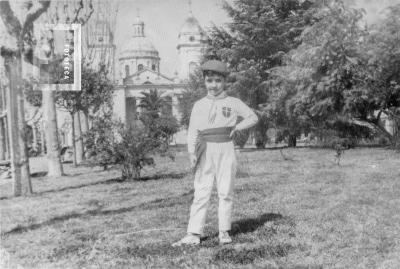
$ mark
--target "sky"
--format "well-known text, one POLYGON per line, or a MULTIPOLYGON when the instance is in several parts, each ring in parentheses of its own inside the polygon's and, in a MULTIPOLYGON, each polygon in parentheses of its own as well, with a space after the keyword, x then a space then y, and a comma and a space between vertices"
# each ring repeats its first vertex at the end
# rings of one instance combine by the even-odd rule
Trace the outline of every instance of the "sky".
POLYGON ((370 24, 375 22, 379 19, 383 17, 385 13, 385 9, 389 6, 392 6, 396 4, 400 4, 400 0, 345 0, 353 3, 354 7, 359 8, 364 8, 366 12, 365 17, 366 21, 370 24))
MULTIPOLYGON (((177 67, 177 62, 178 56, 176 47, 178 40, 178 34, 181 27, 189 12, 189 0, 121 0, 119 4, 116 28, 116 42, 117 48, 121 46, 126 38, 129 37, 132 25, 138 14, 145 24, 145 33, 159 52, 161 60, 160 65, 161 73, 166 75, 172 77, 177 67)), ((230 19, 222 7, 222 0, 191 0, 191 8, 194 15, 198 20, 203 29, 207 29, 213 23, 217 25, 222 25, 230 22, 230 19)), ((343 0, 348 3, 352 3, 355 8, 364 8, 366 11, 365 19, 369 24, 374 22, 383 15, 382 11, 386 7, 400 2, 400 0, 343 0)), ((230 0, 227 2, 234 2, 230 0)))
MULTIPOLYGON (((213 23, 217 25, 222 25, 230 22, 230 19, 222 7, 222 0, 97 0, 100 1, 114 1, 111 3, 118 3, 118 8, 116 28, 116 42, 117 48, 121 46, 126 39, 132 34, 132 26, 139 12, 141 18, 145 24, 145 33, 158 51, 161 59, 160 66, 161 72, 166 75, 172 77, 177 67, 178 56, 176 47, 178 40, 179 31, 189 12, 189 1, 191 1, 191 8, 194 15, 198 20, 203 29, 210 27, 213 23)), ((351 3, 358 8, 364 8, 366 11, 366 20, 369 24, 374 22, 378 19, 383 16, 382 11, 388 6, 400 3, 400 0, 344 0, 345 2, 351 3)), ((7 43, 4 38, 7 37, 3 23, 0 19, 0 43, 7 43)), ((228 0, 229 3, 235 0, 228 0)), ((11 2, 19 2, 17 0, 11 2)))
MULTIPOLYGON (((150 39, 157 50, 161 59, 160 66, 160 72, 166 75, 172 77, 177 67, 178 56, 176 47, 178 42, 178 35, 181 27, 189 13, 189 0, 134 0, 130 1, 126 0, 119 3, 116 27, 116 41, 117 49, 121 46, 128 36, 129 37, 132 30, 132 25, 137 17, 139 9, 139 15, 145 24, 145 34, 150 39)), ((226 13, 222 8, 222 0, 191 0, 192 13, 196 17, 203 29, 205 29, 213 24, 217 25, 221 25, 230 21, 226 13)))

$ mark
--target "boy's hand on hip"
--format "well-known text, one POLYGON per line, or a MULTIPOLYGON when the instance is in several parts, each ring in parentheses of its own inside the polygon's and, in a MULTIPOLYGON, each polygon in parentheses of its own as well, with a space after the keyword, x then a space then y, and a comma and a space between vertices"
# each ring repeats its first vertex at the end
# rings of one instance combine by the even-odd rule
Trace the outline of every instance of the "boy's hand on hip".
POLYGON ((197 158, 195 154, 194 153, 190 153, 189 155, 191 168, 193 169, 195 167, 197 160, 197 158))
POLYGON ((236 132, 237 132, 236 127, 234 127, 231 132, 229 136, 231 138, 233 138, 236 132))

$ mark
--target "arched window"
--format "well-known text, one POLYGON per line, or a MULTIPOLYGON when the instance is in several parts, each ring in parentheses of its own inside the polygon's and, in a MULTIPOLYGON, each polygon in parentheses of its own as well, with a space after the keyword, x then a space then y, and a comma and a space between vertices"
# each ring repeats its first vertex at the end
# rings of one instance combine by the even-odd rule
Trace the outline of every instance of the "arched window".
POLYGON ((143 64, 139 64, 137 68, 139 72, 140 71, 144 69, 144 68, 143 64))
POLYGON ((125 65, 125 77, 128 77, 129 75, 129 65, 125 65))
POLYGON ((156 69, 156 65, 154 64, 152 64, 152 70, 155 71, 156 69))

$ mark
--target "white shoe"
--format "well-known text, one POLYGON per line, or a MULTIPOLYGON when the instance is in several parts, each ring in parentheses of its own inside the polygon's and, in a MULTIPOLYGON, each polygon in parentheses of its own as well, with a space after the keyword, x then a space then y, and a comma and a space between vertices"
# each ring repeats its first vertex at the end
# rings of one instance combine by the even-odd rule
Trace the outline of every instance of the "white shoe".
POLYGON ((187 234, 185 237, 178 241, 172 244, 172 247, 176 247, 184 245, 199 245, 200 243, 200 237, 198 235, 192 234, 187 234))
POLYGON ((232 243, 232 240, 227 231, 220 231, 219 234, 219 240, 220 244, 227 244, 232 243))

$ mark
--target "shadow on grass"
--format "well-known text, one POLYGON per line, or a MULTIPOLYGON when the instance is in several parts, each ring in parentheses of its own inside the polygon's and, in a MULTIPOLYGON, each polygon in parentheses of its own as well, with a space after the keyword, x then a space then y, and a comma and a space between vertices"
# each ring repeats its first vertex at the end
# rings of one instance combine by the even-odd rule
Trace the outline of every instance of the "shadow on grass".
POLYGON ((187 254, 194 252, 198 250, 198 248, 194 246, 175 247, 171 247, 171 244, 168 242, 163 242, 161 243, 149 243, 142 246, 128 246, 122 250, 120 255, 123 257, 125 256, 130 257, 134 257, 142 259, 147 259, 150 257, 156 257, 165 256, 169 258, 182 256, 183 252, 187 254))
POLYGON ((184 173, 177 173, 159 174, 150 176, 142 177, 136 180, 137 181, 141 181, 156 180, 169 178, 174 179, 180 179, 184 177, 189 173, 186 172, 184 173))
POLYGON ((155 208, 161 208, 170 207, 181 204, 186 204, 189 202, 184 200, 192 197, 193 191, 192 190, 179 196, 162 199, 158 199, 148 202, 129 207, 119 208, 120 209, 101 210, 102 206, 99 206, 95 209, 82 212, 71 212, 65 215, 57 216, 43 222, 26 225, 18 225, 10 230, 5 232, 1 232, 1 236, 13 234, 17 234, 33 230, 39 229, 43 227, 48 226, 73 219, 86 218, 94 216, 113 215, 121 214, 129 212, 136 210, 151 210, 155 208))
POLYGON ((42 171, 38 172, 32 173, 29 175, 33 178, 40 177, 44 177, 49 173, 46 171, 42 171))
POLYGON ((179 196, 165 198, 163 199, 156 199, 150 202, 143 205, 140 209, 145 210, 149 210, 161 208, 165 208, 172 207, 180 205, 188 205, 193 198, 193 195, 194 191, 192 190, 190 191, 185 193, 179 196))
MULTIPOLYGON (((217 234, 216 233, 202 240, 200 248, 205 248, 212 249, 212 254, 210 263, 217 265, 221 263, 232 264, 238 264, 247 265, 252 263, 257 259, 279 259, 288 256, 288 254, 297 247, 287 242, 272 240, 267 243, 247 244, 232 244, 220 246, 218 242, 217 234)), ((195 246, 189 246, 171 247, 169 243, 164 242, 156 243, 152 242, 141 246, 128 246, 121 251, 122 256, 135 257, 146 262, 149 258, 156 257, 165 257, 172 258, 190 255, 195 252, 199 252, 199 248, 195 246)), ((255 218, 248 218, 237 221, 233 223, 232 235, 234 236, 240 233, 249 233, 255 231, 265 223, 270 221, 275 222, 279 225, 286 225, 280 221, 285 218, 280 214, 272 213, 267 213, 255 218)))
POLYGON ((217 262, 221 262, 237 264, 248 264, 253 263, 255 259, 262 258, 269 258, 267 259, 279 258, 287 256, 294 247, 290 244, 286 243, 277 243, 279 244, 274 244, 251 246, 246 247, 239 249, 234 248, 230 247, 224 247, 217 250, 213 255, 212 259, 217 262))
MULTIPOLYGON (((263 226, 265 222, 275 221, 283 218, 282 214, 270 213, 266 213, 254 218, 248 218, 239 220, 232 223, 232 229, 230 233, 231 236, 234 237, 240 234, 244 234, 249 233, 256 231, 259 227, 263 226)), ((202 238, 202 247, 215 247, 218 243, 218 231, 211 234, 202 238)))
MULTIPOLYGON (((286 242, 279 240, 275 240, 274 235, 279 237, 282 235, 276 234, 276 229, 267 228, 267 235, 262 235, 266 232, 261 230, 259 241, 253 243, 251 242, 237 246, 228 245, 217 249, 213 255, 212 260, 217 263, 220 262, 238 264, 251 264, 257 259, 279 259, 288 256, 289 253, 296 248, 290 241, 286 242)), ((266 213, 254 218, 248 218, 236 221, 232 225, 232 229, 231 234, 234 238, 235 242, 235 235, 250 233, 254 232, 260 228, 263 227, 266 222, 273 222, 275 226, 284 227, 286 226, 291 227, 291 222, 280 214, 274 213, 266 213)), ((290 230, 283 229, 282 231, 289 232, 290 230)))
POLYGON ((254 218, 249 218, 236 221, 232 223, 232 228, 231 235, 234 236, 241 233, 249 233, 253 232, 259 228, 259 227, 264 225, 264 223, 271 221, 275 221, 284 217, 280 214, 272 213, 266 213, 254 218))
MULTIPOLYGON (((69 186, 53 189, 38 192, 34 192, 30 197, 35 197, 40 196, 44 194, 61 192, 64 191, 68 190, 79 189, 85 187, 98 185, 107 184, 120 183, 124 181, 119 178, 114 178, 112 179, 111 179, 95 182, 88 183, 71 186, 69 186)), ((0 196, 0 200, 6 200, 15 198, 15 196, 10 195, 6 195, 1 197, 0 196)))
MULTIPOLYGON (((156 180, 169 178, 174 179, 180 179, 186 176, 188 173, 170 173, 166 174, 160 174, 151 176, 143 177, 137 180, 124 180, 120 178, 116 178, 100 181, 82 184, 77 185, 73 186, 69 186, 53 189, 38 192, 34 192, 32 196, 39 196, 44 194, 61 192, 63 191, 77 189, 85 187, 106 184, 110 184, 128 182, 132 182, 152 180, 156 180)), ((33 177, 43 177, 47 175, 47 172, 37 172, 30 175, 33 177)), ((5 195, 5 196, 0 197, 0 201, 1 200, 11 199, 15 197, 10 195, 9 196, 5 195)), ((84 173, 78 173, 76 174, 68 174, 63 177, 79 176, 84 173)))
POLYGON ((89 186, 93 186, 97 185, 108 184, 119 183, 124 182, 119 178, 112 178, 114 179, 110 179, 102 181, 94 182, 83 184, 76 185, 74 186, 70 186, 54 189, 44 191, 40 192, 35 192, 34 196, 35 195, 40 195, 50 193, 61 192, 63 191, 77 189, 89 186))

